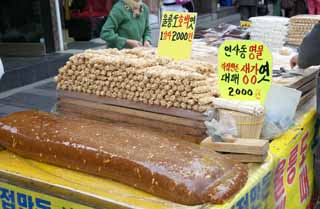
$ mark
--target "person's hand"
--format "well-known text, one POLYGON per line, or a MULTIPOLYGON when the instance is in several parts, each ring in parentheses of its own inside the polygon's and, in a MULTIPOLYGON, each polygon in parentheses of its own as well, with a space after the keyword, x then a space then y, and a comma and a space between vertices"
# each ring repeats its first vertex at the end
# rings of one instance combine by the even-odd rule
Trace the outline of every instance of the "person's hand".
POLYGON ((131 48, 139 47, 143 45, 138 41, 129 39, 126 41, 126 44, 131 48))
POLYGON ((292 69, 293 68, 297 65, 298 59, 298 55, 296 55, 292 57, 290 61, 290 65, 292 69))
POLYGON ((144 41, 144 47, 151 47, 151 43, 148 41, 144 41))

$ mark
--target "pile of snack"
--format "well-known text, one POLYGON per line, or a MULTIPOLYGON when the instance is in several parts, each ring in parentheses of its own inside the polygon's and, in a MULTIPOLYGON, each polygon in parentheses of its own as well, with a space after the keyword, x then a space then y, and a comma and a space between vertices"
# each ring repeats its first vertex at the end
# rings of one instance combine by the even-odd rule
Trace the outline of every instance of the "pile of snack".
POLYGON ((123 50, 111 49, 103 50, 88 50, 83 53, 72 56, 63 68, 59 69, 59 74, 56 78, 58 89, 86 93, 95 95, 128 100, 136 102, 142 102, 146 104, 163 106, 168 108, 173 107, 191 110, 199 112, 203 112, 210 108, 211 102, 211 98, 219 95, 217 88, 217 76, 214 65, 198 61, 184 61, 176 62, 170 59, 157 57, 152 50, 140 49, 123 50))
POLYGON ((134 126, 122 123, 114 123, 109 121, 101 122, 35 111, 24 111, 15 113, 0 119, 0 145, 17 154, 30 159, 110 179, 139 189, 165 199, 187 205, 197 205, 206 203, 221 204, 225 202, 240 191, 246 183, 248 176, 248 166, 234 161, 214 151, 195 144, 182 141, 177 133, 168 131, 162 132, 140 126, 134 126))
POLYGON ((217 59, 218 49, 219 48, 207 45, 206 41, 201 39, 194 39, 192 45, 191 59, 195 60, 204 61, 210 63, 215 64, 217 63, 217 59))
POLYGON ((263 16, 261 17, 256 17, 250 18, 252 25, 250 29, 250 39, 260 41, 267 45, 270 49, 275 50, 277 50, 284 46, 285 42, 286 42, 289 28, 288 26, 289 24, 289 19, 284 17, 263 16))
POLYGON ((299 45, 303 42, 302 41, 306 34, 310 32, 316 23, 317 24, 320 20, 320 15, 296 15, 298 16, 291 17, 290 20, 290 28, 288 38, 288 43, 292 45, 299 45))
POLYGON ((203 38, 207 44, 207 45, 212 46, 219 47, 224 41, 229 40, 244 40, 249 38, 249 34, 248 30, 235 25, 222 23, 211 28, 198 30, 196 32, 196 36, 200 37, 198 38, 203 38))

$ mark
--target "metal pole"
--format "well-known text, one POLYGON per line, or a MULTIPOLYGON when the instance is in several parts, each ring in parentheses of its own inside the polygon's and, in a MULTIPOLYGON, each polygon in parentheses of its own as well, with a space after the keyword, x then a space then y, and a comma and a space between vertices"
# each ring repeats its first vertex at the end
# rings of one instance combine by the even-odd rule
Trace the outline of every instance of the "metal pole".
POLYGON ((2 63, 1 58, 0 59, 0 79, 1 79, 4 73, 4 67, 2 63))
POLYGON ((59 45, 59 49, 60 51, 64 51, 64 45, 62 29, 61 19, 60 10, 60 5, 59 0, 55 0, 55 7, 56 17, 58 33, 59 45))

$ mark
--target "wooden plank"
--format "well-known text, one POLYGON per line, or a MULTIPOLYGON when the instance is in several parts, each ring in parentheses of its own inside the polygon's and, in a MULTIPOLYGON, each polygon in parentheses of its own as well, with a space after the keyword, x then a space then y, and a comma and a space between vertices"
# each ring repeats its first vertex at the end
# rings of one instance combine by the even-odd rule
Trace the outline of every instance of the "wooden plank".
POLYGON ((66 103, 69 104, 77 106, 90 108, 108 111, 123 114, 134 117, 138 117, 155 120, 182 125, 185 126, 195 127, 202 128, 206 128, 204 122, 183 118, 155 113, 142 111, 140 110, 126 108, 103 104, 100 104, 91 102, 72 99, 66 98, 62 98, 59 103, 62 105, 66 103))
POLYGON ((297 80, 293 82, 292 83, 287 85, 287 86, 291 88, 298 89, 300 88, 305 84, 309 82, 315 78, 317 78, 317 73, 318 75, 319 69, 314 67, 313 68, 306 70, 305 71, 305 75, 304 75, 301 77, 297 78, 297 80))
POLYGON ((58 94, 60 99, 67 98, 71 98, 85 101, 89 101, 94 102, 100 104, 105 104, 134 109, 141 110, 149 112, 157 113, 174 116, 183 118, 187 118, 195 120, 205 121, 208 118, 202 113, 193 111, 176 108, 167 108, 155 105, 149 105, 139 102, 134 102, 126 100, 106 97, 100 97, 93 95, 83 93, 64 91, 59 90, 58 94))
POLYGON ((23 43, 25 42, 19 43, 9 43, 1 42, 0 45, 0 56, 42 56, 46 54, 44 44, 40 43, 23 43))
POLYGON ((184 126, 171 123, 164 122, 153 120, 137 117, 133 117, 123 114, 121 114, 104 110, 94 109, 86 107, 81 107, 68 104, 64 103, 65 104, 58 104, 57 107, 58 112, 67 115, 81 117, 94 120, 103 121, 109 121, 122 122, 131 124, 138 125, 148 128, 152 128, 163 131, 171 131, 180 135, 182 140, 188 141, 190 142, 199 144, 206 136, 206 129, 196 128, 188 126, 184 126))
POLYGON ((298 108, 305 104, 306 103, 313 98, 316 94, 316 90, 314 89, 312 89, 312 90, 302 96, 298 105, 298 108))
POLYGON ((298 90, 302 92, 302 96, 303 95, 310 91, 311 90, 316 88, 317 81, 315 78, 309 82, 305 84, 301 87, 298 89, 298 90))
MULTIPOLYGON (((181 136, 181 140, 187 141, 193 143, 200 144, 202 140, 206 137, 205 132, 205 130, 201 130, 188 127, 179 126, 174 124, 168 124, 156 121, 148 121, 144 119, 139 118, 135 118, 131 124, 143 126, 146 128, 152 128, 156 129, 160 131, 165 131, 170 132, 177 133, 177 135, 181 136)), ((88 112, 88 111, 82 109, 78 111, 74 109, 63 108, 59 112, 64 114, 67 115, 85 118, 98 121, 108 121, 125 122, 129 120, 125 119, 122 119, 126 117, 123 115, 113 115, 113 113, 107 113, 105 114, 109 114, 108 118, 113 118, 111 119, 107 119, 103 117, 101 112, 98 112, 94 114, 91 111, 89 114, 83 113, 83 111, 88 112)))
POLYGON ((267 156, 267 154, 263 155, 258 155, 242 154, 235 154, 227 153, 223 153, 223 155, 230 158, 235 161, 243 163, 263 163, 265 160, 267 156))
POLYGON ((212 137, 207 138, 201 142, 201 146, 205 146, 210 148, 218 152, 223 152, 234 153, 245 154, 260 155, 264 155, 268 152, 269 148, 269 142, 266 140, 246 139, 237 139, 233 142, 213 142, 211 138, 212 137))

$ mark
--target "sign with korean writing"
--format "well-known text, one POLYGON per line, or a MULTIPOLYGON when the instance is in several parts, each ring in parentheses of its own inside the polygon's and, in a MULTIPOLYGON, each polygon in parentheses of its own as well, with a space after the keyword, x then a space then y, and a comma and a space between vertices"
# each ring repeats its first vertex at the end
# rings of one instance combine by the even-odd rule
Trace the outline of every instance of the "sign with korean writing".
POLYGON ((246 209, 267 208, 272 208, 268 206, 270 205, 268 201, 270 195, 270 189, 272 178, 272 173, 271 171, 264 175, 261 179, 261 181, 257 183, 231 206, 231 209, 242 209, 246 208, 246 209))
POLYGON ((92 209, 89 207, 85 206, 47 195, 25 189, 15 186, 6 183, 0 182, 0 208, 7 209, 46 209, 92 209))
POLYGON ((159 36, 158 49, 158 55, 164 57, 168 57, 172 58, 176 60, 186 60, 190 59, 191 55, 192 45, 193 38, 196 25, 196 21, 197 13, 193 13, 173 12, 165 11, 162 16, 161 27, 159 36))
POLYGON ((303 120, 280 137, 273 140, 270 144, 270 148, 267 159, 261 164, 251 164, 248 179, 246 185, 231 199, 226 203, 222 205, 216 205, 211 208, 214 209, 290 209, 305 208, 310 209, 312 204, 311 199, 313 193, 314 177, 313 159, 311 146, 313 142, 315 119, 315 110, 312 110, 302 116, 303 120))
POLYGON ((248 28, 251 27, 251 22, 249 21, 240 21, 240 27, 244 28, 248 28))
POLYGON ((295 209, 299 206, 298 208, 308 208, 311 202, 311 198, 313 193, 314 175, 312 145, 314 137, 314 127, 315 121, 314 117, 310 117, 311 113, 303 116, 305 120, 302 125, 287 133, 278 139, 275 139, 270 145, 270 150, 275 157, 276 161, 275 165, 273 181, 273 189, 272 194, 274 201, 274 209, 295 209))
POLYGON ((280 209, 284 209, 288 208, 293 209, 298 205, 302 208, 307 208, 312 194, 313 176, 312 157, 312 153, 310 144, 310 138, 312 141, 312 137, 310 137, 309 132, 305 132, 300 136, 296 142, 291 145, 287 146, 289 150, 288 151, 287 155, 282 157, 277 165, 274 177, 274 188, 273 193, 275 204, 275 208, 280 209))
POLYGON ((264 103, 271 84, 272 76, 272 55, 270 51, 263 43, 256 41, 226 41, 219 47, 218 62, 218 73, 219 79, 218 83, 220 92, 223 98, 250 101, 258 100, 264 103))

